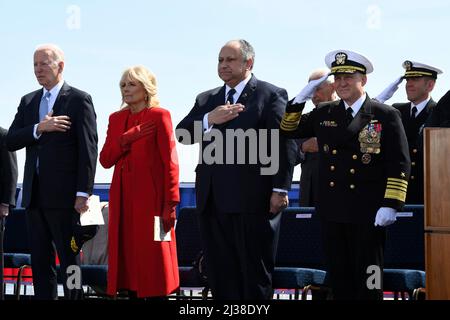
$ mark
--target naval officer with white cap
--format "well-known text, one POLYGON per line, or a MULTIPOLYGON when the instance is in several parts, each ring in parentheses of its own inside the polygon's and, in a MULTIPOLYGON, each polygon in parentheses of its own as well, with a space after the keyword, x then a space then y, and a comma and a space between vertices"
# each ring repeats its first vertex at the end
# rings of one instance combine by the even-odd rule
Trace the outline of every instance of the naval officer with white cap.
POLYGON ((382 103, 391 98, 398 88, 399 84, 406 78, 406 92, 409 102, 405 103, 396 103, 392 105, 401 112, 403 125, 407 136, 411 161, 411 174, 407 194, 406 203, 411 204, 424 204, 423 150, 421 130, 437 103, 431 97, 431 93, 434 88, 438 74, 443 73, 440 69, 426 64, 407 60, 402 65, 405 70, 404 74, 386 88, 376 99, 382 103))
POLYGON ((395 222, 396 212, 402 208, 405 200, 410 168, 410 161, 406 136, 401 121, 400 111, 370 99, 364 88, 367 81, 367 74, 373 71, 372 63, 361 54, 347 50, 334 50, 326 56, 325 61, 334 76, 334 85, 340 100, 321 104, 305 117, 301 116, 305 100, 320 82, 325 80, 326 76, 307 87, 288 105, 280 126, 282 134, 292 138, 316 136, 319 144, 319 196, 316 212, 321 216, 325 255, 334 299, 383 299, 382 285, 383 249, 386 226, 395 222))

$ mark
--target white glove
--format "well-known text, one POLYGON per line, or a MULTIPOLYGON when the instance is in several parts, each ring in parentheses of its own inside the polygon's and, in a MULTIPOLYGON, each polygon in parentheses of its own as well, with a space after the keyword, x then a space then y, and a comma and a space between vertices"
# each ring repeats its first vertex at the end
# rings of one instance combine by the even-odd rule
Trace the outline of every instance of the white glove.
POLYGON ((388 207, 381 207, 377 212, 374 225, 377 226, 377 225, 382 227, 387 226, 394 223, 396 220, 397 211, 395 209, 388 207))
POLYGON ((398 88, 400 84, 403 80, 403 76, 401 76, 392 83, 379 94, 375 99, 380 102, 383 103, 391 98, 398 89, 398 88))
POLYGON ((327 74, 322 77, 318 79, 309 81, 307 85, 303 88, 299 94, 297 94, 293 101, 293 104, 298 104, 303 103, 312 98, 317 87, 322 83, 328 78, 329 74, 327 74))

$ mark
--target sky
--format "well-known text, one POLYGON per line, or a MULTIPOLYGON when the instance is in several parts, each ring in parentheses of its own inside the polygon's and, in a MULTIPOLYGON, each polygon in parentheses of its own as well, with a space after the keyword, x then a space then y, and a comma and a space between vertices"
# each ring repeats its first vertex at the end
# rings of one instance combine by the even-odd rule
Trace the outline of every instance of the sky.
MULTIPOLYGON (((69 84, 90 93, 93 99, 97 117, 100 151, 104 143, 109 115, 119 109, 121 101, 118 83, 124 69, 133 65, 145 65, 157 75, 160 104, 171 112, 174 126, 190 111, 199 93, 223 84, 217 75, 217 59, 220 49, 228 40, 243 38, 252 44, 256 53, 254 72, 256 77, 286 89, 291 99, 304 87, 312 70, 325 67, 324 58, 328 52, 338 49, 347 49, 363 53, 374 64, 374 72, 369 75, 366 91, 373 98, 403 73, 402 62, 406 60, 422 62, 439 68, 445 72, 439 76, 432 96, 436 101, 450 89, 450 45, 445 35, 450 29, 450 2, 443 0, 370 0, 315 0, 232 0, 226 1, 204 0, 177 1, 111 0, 10 1, 0 0, 0 65, 4 75, 0 79, 0 127, 9 128, 22 96, 39 88, 33 73, 33 53, 38 44, 55 43, 65 51, 66 65, 63 77, 69 84)), ((193 182, 198 152, 198 147, 178 145, 181 182, 193 182)), ((110 183, 113 169, 105 170, 98 163, 95 183, 110 183)), ((387 103, 407 101, 403 82, 398 91, 387 103)), ((17 152, 19 164, 19 182, 22 182, 25 151, 17 152)), ((299 170, 297 166, 293 180, 299 180, 299 170)))

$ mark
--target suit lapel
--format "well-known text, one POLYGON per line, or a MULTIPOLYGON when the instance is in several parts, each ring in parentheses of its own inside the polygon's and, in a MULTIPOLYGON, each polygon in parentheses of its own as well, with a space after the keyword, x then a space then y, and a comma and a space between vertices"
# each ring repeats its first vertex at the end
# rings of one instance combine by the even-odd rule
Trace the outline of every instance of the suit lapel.
POLYGON ((39 123, 40 121, 39 116, 39 112, 40 104, 43 94, 43 89, 39 90, 38 90, 31 103, 33 115, 34 123, 39 123))
POLYGON ((225 85, 223 85, 216 94, 213 95, 211 103, 209 104, 211 109, 206 112, 210 112, 213 110, 217 107, 225 104, 225 85))
POLYGON ((251 79, 249 81, 242 92, 238 99, 236 103, 239 103, 245 106, 250 97, 252 96, 255 91, 257 87, 257 81, 256 77, 252 75, 251 79))
POLYGON ((361 108, 357 114, 347 128, 347 129, 344 135, 344 140, 346 140, 350 139, 356 134, 374 118, 374 114, 372 112, 371 108, 371 104, 369 96, 367 95, 366 99, 361 108))
POLYGON ((435 104, 437 104, 432 100, 434 99, 430 99, 425 107, 420 114, 419 114, 417 119, 419 123, 424 123, 428 117, 428 116, 432 110, 435 104))
POLYGON ((411 118, 411 103, 406 103, 402 105, 397 109, 401 112, 402 120, 403 124, 405 128, 407 127, 411 118))
MULTIPOLYGON (((210 112, 214 110, 217 107, 225 104, 225 85, 224 85, 213 95, 212 96, 210 102, 208 105, 208 110, 205 111, 205 114, 210 112)), ((226 125, 226 123, 218 125, 214 125, 215 128, 220 130, 222 128, 226 125)))
POLYGON ((59 93, 52 110, 53 110, 53 115, 60 115, 60 110, 61 108, 64 104, 71 89, 71 88, 65 81, 59 93))
POLYGON ((343 100, 339 100, 332 103, 328 111, 329 116, 328 120, 336 121, 338 126, 337 130, 328 130, 327 136, 327 140, 330 141, 330 145, 337 145, 341 144, 344 135, 346 131, 346 117, 345 108, 343 100))

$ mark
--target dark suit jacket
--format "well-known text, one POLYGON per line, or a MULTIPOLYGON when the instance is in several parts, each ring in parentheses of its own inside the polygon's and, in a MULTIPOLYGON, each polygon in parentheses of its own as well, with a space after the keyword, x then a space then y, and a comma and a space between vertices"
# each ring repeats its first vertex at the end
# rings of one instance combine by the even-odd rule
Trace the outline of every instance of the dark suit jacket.
MULTIPOLYGON (((257 143, 250 146, 247 139, 243 152, 234 147, 234 157, 228 151, 228 155, 234 160, 231 165, 226 163, 228 149, 223 151, 224 164, 214 164, 199 163, 196 169, 196 185, 197 207, 199 212, 203 212, 211 191, 219 210, 228 213, 265 213, 269 211, 270 196, 273 188, 289 189, 292 179, 293 167, 296 155, 296 147, 295 142, 282 138, 275 140, 279 144, 279 169, 275 175, 261 175, 260 169, 269 166, 262 164, 258 156, 255 164, 249 164, 249 149, 261 144, 269 146, 269 154, 278 150, 270 150, 270 132, 265 136, 256 130, 257 143), (246 164, 237 164, 236 157, 245 153, 246 164)), ((222 125, 215 126, 222 134, 225 147, 231 140, 227 138, 225 130, 248 129, 278 129, 287 101, 287 94, 285 90, 263 81, 257 80, 253 75, 237 101, 245 106, 245 110, 236 118, 222 125)), ((194 122, 199 121, 200 128, 204 115, 225 102, 225 85, 202 93, 197 96, 195 104, 191 111, 177 126, 177 135, 182 144, 189 144, 201 142, 201 151, 212 149, 211 143, 206 141, 198 141, 208 137, 201 131, 198 137, 194 137, 194 122), (187 129, 193 138, 189 141, 180 139, 179 129, 187 129)))
POLYGON ((436 104, 431 98, 426 106, 416 118, 411 118, 410 114, 411 112, 411 102, 393 104, 393 107, 397 109, 401 112, 402 121, 408 141, 410 158, 411 158, 411 169, 410 182, 409 180, 406 203, 413 204, 424 204, 424 195, 423 152, 423 144, 421 140, 422 138, 421 132, 426 121, 436 104))
POLYGON ((301 161, 301 173, 299 185, 300 185, 299 192, 299 206, 306 207, 315 207, 318 200, 319 190, 318 186, 319 184, 319 156, 318 152, 308 152, 304 154, 304 157, 301 161))
POLYGON ((410 161, 406 136, 402 125, 399 111, 391 107, 377 102, 368 97, 351 123, 347 126, 345 107, 342 100, 322 104, 316 108, 295 127, 290 119, 295 119, 295 113, 301 113, 299 105, 288 105, 282 124, 282 134, 294 138, 316 136, 319 144, 319 168, 320 190, 317 211, 326 221, 349 223, 373 223, 377 210, 381 207, 390 207, 400 210, 404 203, 401 197, 405 195, 410 169, 410 161), (368 125, 381 131, 380 146, 380 153, 363 152, 359 138, 362 131, 366 131, 368 125))
POLYGON ((45 208, 73 208, 77 191, 92 194, 98 153, 97 146, 98 141, 96 123, 96 116, 90 95, 65 83, 64 82, 53 108, 53 116, 66 115, 70 117, 71 127, 67 132, 57 132, 43 133, 40 138, 36 140, 33 135, 33 126, 39 122, 39 105, 43 93, 42 89, 32 92, 22 97, 16 116, 12 123, 7 136, 7 145, 9 150, 14 151, 26 147, 26 159, 24 175, 22 200, 24 208, 30 205, 33 180, 36 174, 36 162, 39 157, 40 205, 45 208))
POLYGON ((450 127, 450 91, 448 91, 438 102, 435 108, 434 108, 426 122, 425 127, 450 127))
POLYGON ((16 152, 8 152, 6 145, 6 140, 7 130, 0 127, 0 193, 0 203, 4 203, 14 207, 16 204, 16 196, 17 178, 18 174, 16 152))

